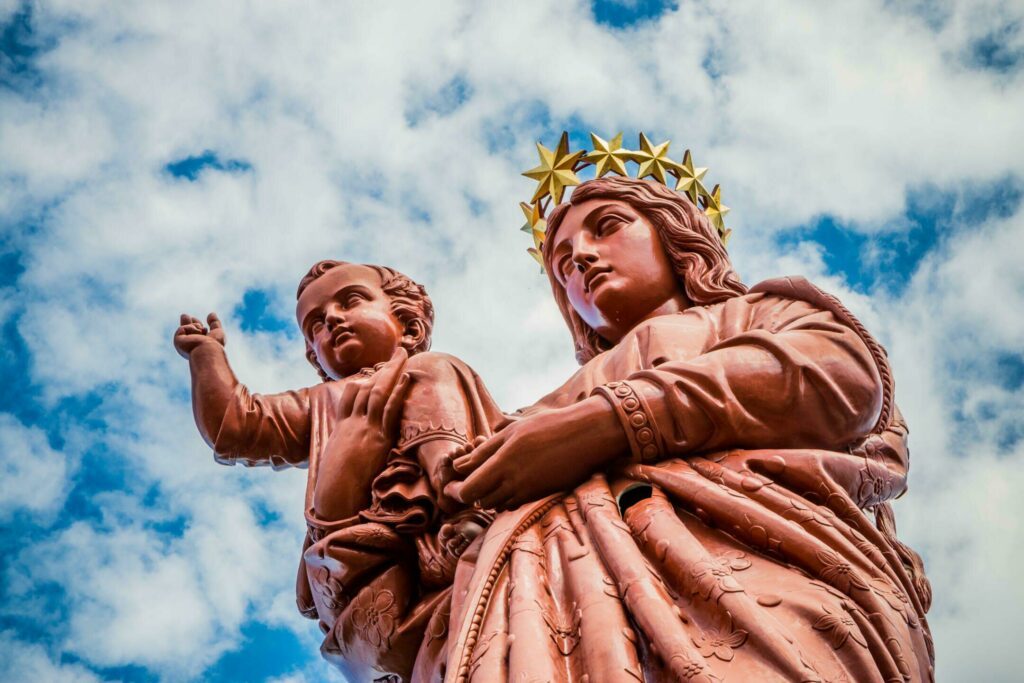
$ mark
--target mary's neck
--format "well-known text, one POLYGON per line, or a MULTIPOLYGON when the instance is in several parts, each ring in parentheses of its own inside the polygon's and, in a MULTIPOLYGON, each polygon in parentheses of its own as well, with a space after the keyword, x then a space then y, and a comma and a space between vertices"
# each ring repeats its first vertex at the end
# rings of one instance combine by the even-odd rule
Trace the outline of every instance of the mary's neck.
POLYGON ((597 330, 598 334, 613 345, 617 345, 625 336, 643 322, 659 316, 672 314, 681 312, 689 308, 692 304, 683 292, 676 292, 673 296, 648 311, 637 318, 631 319, 628 323, 620 325, 611 322, 607 327, 597 330))

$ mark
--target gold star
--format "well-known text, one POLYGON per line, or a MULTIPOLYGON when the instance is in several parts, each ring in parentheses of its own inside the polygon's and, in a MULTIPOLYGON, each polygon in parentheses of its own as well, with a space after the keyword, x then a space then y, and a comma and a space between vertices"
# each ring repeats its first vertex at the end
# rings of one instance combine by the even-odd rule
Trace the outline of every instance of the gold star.
POLYGON ((596 177, 600 178, 608 173, 613 172, 623 177, 627 176, 625 162, 631 160, 632 154, 621 147, 623 133, 619 132, 609 143, 593 133, 590 134, 594 150, 583 158, 596 167, 596 177))
POLYGON ((569 154, 568 147, 568 132, 563 132, 558 145, 555 151, 550 150, 538 142, 537 147, 541 163, 540 165, 522 174, 527 177, 538 181, 538 187, 530 202, 535 203, 546 195, 550 195, 556 204, 561 202, 565 187, 579 185, 580 181, 573 169, 575 164, 585 152, 582 150, 569 154))
POLYGON ((535 247, 539 250, 543 244, 546 232, 546 220, 541 216, 539 205, 531 205, 521 201, 520 206, 523 212, 527 222, 522 226, 521 230, 531 234, 535 247))
POLYGON ((681 164, 677 167, 675 175, 677 176, 678 180, 675 190, 685 192, 696 205, 698 198, 708 193, 702 182, 703 179, 707 172, 708 168, 695 168, 693 164, 690 150, 686 150, 681 164))
POLYGON ((648 176, 653 176, 660 182, 667 185, 666 170, 672 171, 677 165, 668 158, 667 154, 670 141, 666 141, 656 146, 652 145, 645 134, 640 132, 640 143, 641 151, 631 153, 632 158, 639 163, 637 178, 641 179, 648 176))
POLYGON ((724 224, 724 216, 731 210, 721 202, 721 193, 720 186, 716 184, 711 193, 703 196, 704 202, 704 211, 723 238, 723 244, 727 238, 727 231, 724 224))
POLYGON ((536 260, 540 267, 542 274, 545 270, 544 265, 543 258, 540 251, 536 248, 531 247, 527 249, 527 252, 536 260))

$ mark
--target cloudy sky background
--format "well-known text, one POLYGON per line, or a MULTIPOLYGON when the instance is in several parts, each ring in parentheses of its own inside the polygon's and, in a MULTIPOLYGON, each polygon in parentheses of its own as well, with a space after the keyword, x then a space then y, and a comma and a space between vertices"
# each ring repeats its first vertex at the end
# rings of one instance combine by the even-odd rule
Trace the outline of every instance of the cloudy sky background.
POLYGON ((295 285, 310 264, 324 257, 389 264, 425 283, 438 309, 434 348, 459 355, 475 367, 507 410, 532 402, 575 368, 568 335, 531 258, 517 203, 533 190, 519 172, 536 164, 534 140, 554 145, 561 130, 670 138, 676 159, 687 146, 725 192, 735 265, 748 283, 783 274, 803 274, 842 298, 889 349, 912 439, 911 492, 895 505, 901 536, 924 555, 936 595, 931 615, 940 680, 1013 680, 1024 665, 1021 582, 1024 465, 1024 5, 1020 1, 694 2, 339 3, 0 1, 0 680, 339 680, 317 657, 317 629, 294 610, 293 585, 301 537, 304 472, 218 467, 194 427, 188 400, 188 371, 169 343, 180 312, 222 314, 235 372, 254 390, 271 392, 315 383, 292 318, 295 285))

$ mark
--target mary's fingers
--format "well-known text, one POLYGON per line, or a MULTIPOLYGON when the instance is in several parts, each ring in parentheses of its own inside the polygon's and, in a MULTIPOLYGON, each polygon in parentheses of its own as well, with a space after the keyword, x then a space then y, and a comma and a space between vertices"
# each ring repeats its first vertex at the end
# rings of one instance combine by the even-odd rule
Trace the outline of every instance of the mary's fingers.
POLYGON ((480 498, 477 503, 481 508, 485 509, 500 510, 509 509, 514 506, 513 500, 514 495, 505 490, 505 487, 499 487, 498 489, 480 498))
POLYGON ((458 499, 464 503, 468 503, 479 500, 490 494, 500 486, 504 480, 504 469, 501 465, 501 461, 497 459, 492 459, 482 465, 460 484, 457 489, 458 493, 458 499))
POLYGON ((403 374, 399 379, 393 390, 388 398, 383 410, 382 423, 385 434, 393 435, 397 432, 404 402, 405 397, 411 382, 408 374, 403 374))
POLYGON ((180 320, 179 324, 182 326, 189 324, 191 321, 191 316, 183 312, 180 316, 180 320))
POLYGON ((443 489, 444 496, 452 499, 460 503, 463 503, 461 496, 461 482, 457 481, 453 481, 445 485, 443 489))
POLYGON ((476 436, 471 442, 461 444, 454 449, 451 454, 451 460, 453 461, 473 451, 477 447, 487 441, 487 436, 476 436))
POLYGON ((474 471, 478 468, 492 456, 506 440, 499 434, 494 436, 478 445, 468 454, 454 460, 453 465, 455 472, 462 476, 466 476, 474 471))

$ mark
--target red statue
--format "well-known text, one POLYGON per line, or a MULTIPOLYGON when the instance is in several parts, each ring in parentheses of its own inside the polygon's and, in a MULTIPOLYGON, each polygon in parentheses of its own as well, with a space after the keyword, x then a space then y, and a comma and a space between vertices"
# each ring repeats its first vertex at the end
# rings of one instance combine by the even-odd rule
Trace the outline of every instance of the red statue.
MULTIPOLYGON (((572 335, 581 368, 560 387, 528 408, 504 416, 466 364, 428 349, 433 311, 422 288, 391 269, 326 262, 316 265, 299 287, 297 315, 313 361, 326 383, 270 397, 248 393, 227 366, 220 326, 183 316, 175 346, 190 359, 196 422, 221 461, 310 466, 305 510, 309 527, 298 584, 299 607, 325 631, 322 653, 355 680, 453 681, 932 681, 933 653, 925 615, 931 592, 918 555, 897 540, 889 500, 906 491, 907 430, 893 401, 893 380, 884 351, 843 304, 799 277, 772 280, 747 289, 734 273, 723 244, 719 190, 707 194, 687 157, 668 171, 693 179, 706 209, 660 182, 611 177, 585 182, 546 219, 536 206, 526 207, 539 256, 572 335)), ((582 161, 560 146, 541 160, 565 182, 582 161)), ((597 138, 610 152, 640 163, 661 157, 661 145, 630 154, 597 138)), ((547 191, 557 202, 562 189, 554 182, 547 191)))

